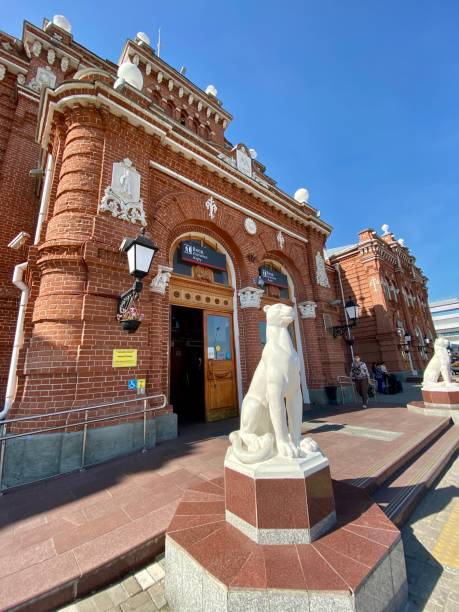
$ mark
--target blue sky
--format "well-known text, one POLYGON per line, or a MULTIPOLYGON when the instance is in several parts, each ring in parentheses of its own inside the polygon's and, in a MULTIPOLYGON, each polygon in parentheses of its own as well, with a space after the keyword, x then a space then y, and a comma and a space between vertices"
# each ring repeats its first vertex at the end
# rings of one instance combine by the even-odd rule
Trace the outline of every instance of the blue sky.
POLYGON ((322 218, 334 226, 328 247, 356 242, 358 230, 388 223, 397 238, 403 237, 429 279, 430 299, 459 295, 459 116, 459 3, 454 0, 384 0, 246 1, 214 2, 203 0, 146 1, 66 0, 51 2, 31 0, 11 2, 2 14, 1 29, 20 37, 23 18, 41 26, 42 18, 58 13, 66 15, 72 23, 75 39, 104 58, 117 61, 125 39, 142 30, 155 39, 161 26, 162 58, 175 67, 187 66, 187 77, 203 88, 213 82, 226 109, 233 114, 234 120, 227 132, 229 139, 255 148, 267 171, 290 194, 302 185, 309 189, 311 203, 322 211, 322 218))

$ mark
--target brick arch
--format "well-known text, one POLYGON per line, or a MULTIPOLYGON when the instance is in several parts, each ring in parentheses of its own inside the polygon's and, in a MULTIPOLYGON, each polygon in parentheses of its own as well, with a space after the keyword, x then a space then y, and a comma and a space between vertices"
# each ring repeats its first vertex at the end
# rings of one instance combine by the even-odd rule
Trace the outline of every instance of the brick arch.
POLYGON ((240 287, 248 283, 249 273, 246 261, 250 246, 237 213, 234 214, 216 200, 218 209, 215 217, 212 221, 208 215, 205 205, 208 195, 182 189, 167 192, 155 202, 154 224, 158 229, 161 246, 162 263, 169 266, 171 246, 178 236, 187 232, 201 232, 220 243, 230 255, 236 271, 236 286, 240 287))
MULTIPOLYGON (((306 289, 304 285, 304 279, 298 267, 298 259, 295 259, 283 251, 276 249, 265 251, 261 260, 260 263, 265 260, 270 260, 278 263, 286 269, 292 280, 295 290, 295 298, 298 303, 308 297, 305 293, 306 289)), ((296 249, 292 252, 296 254, 296 249)))

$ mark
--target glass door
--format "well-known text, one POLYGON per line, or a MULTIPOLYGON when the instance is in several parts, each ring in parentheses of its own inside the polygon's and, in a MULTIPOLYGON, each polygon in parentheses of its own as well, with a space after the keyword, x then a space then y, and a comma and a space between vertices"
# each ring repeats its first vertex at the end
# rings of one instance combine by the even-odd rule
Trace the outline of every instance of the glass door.
POLYGON ((206 311, 204 315, 205 361, 205 391, 206 421, 213 421, 238 415, 234 357, 234 350, 232 332, 232 315, 220 313, 216 314, 206 311))

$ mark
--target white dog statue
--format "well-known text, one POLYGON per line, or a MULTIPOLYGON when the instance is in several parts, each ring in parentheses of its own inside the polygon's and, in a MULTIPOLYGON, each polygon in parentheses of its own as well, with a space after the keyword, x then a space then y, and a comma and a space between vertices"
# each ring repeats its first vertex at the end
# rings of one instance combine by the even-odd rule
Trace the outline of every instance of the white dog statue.
POLYGON ((279 303, 263 307, 267 317, 266 344, 247 393, 242 403, 240 430, 229 435, 233 454, 241 463, 252 464, 268 460, 276 454, 286 458, 304 457, 306 453, 319 451, 318 445, 310 438, 301 441, 301 429, 303 409, 303 401, 300 383, 300 364, 298 355, 294 348, 287 328, 295 317, 295 310, 287 305, 279 303))
POLYGON ((452 376, 450 358, 447 350, 449 343, 445 338, 437 338, 434 343, 434 354, 427 366, 424 372, 423 381, 423 385, 436 385, 448 385, 452 384, 452 376), (443 380, 439 382, 440 374, 443 380))

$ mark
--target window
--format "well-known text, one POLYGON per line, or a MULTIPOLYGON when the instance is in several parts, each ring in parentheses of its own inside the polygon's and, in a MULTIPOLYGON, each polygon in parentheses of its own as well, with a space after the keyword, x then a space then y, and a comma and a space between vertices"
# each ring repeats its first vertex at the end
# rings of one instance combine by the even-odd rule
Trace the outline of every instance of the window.
MULTIPOLYGON (((201 265, 190 261, 185 261, 182 257, 182 242, 176 248, 173 255, 173 271, 177 274, 191 277, 204 282, 212 282, 227 286, 229 285, 229 278, 227 269, 223 270, 201 265)), ((225 259, 221 253, 213 246, 209 246, 204 240, 198 240, 194 239, 189 242, 195 243, 199 246, 205 247, 210 256, 214 253, 219 253, 219 257, 225 259)))
POLYGON ((180 122, 182 126, 187 127, 187 116, 186 112, 182 110, 180 116, 180 122))
POLYGON ((270 262, 264 262, 259 269, 259 277, 264 283, 264 287, 265 295, 275 299, 286 300, 290 299, 287 276, 281 272, 281 267, 270 262))

